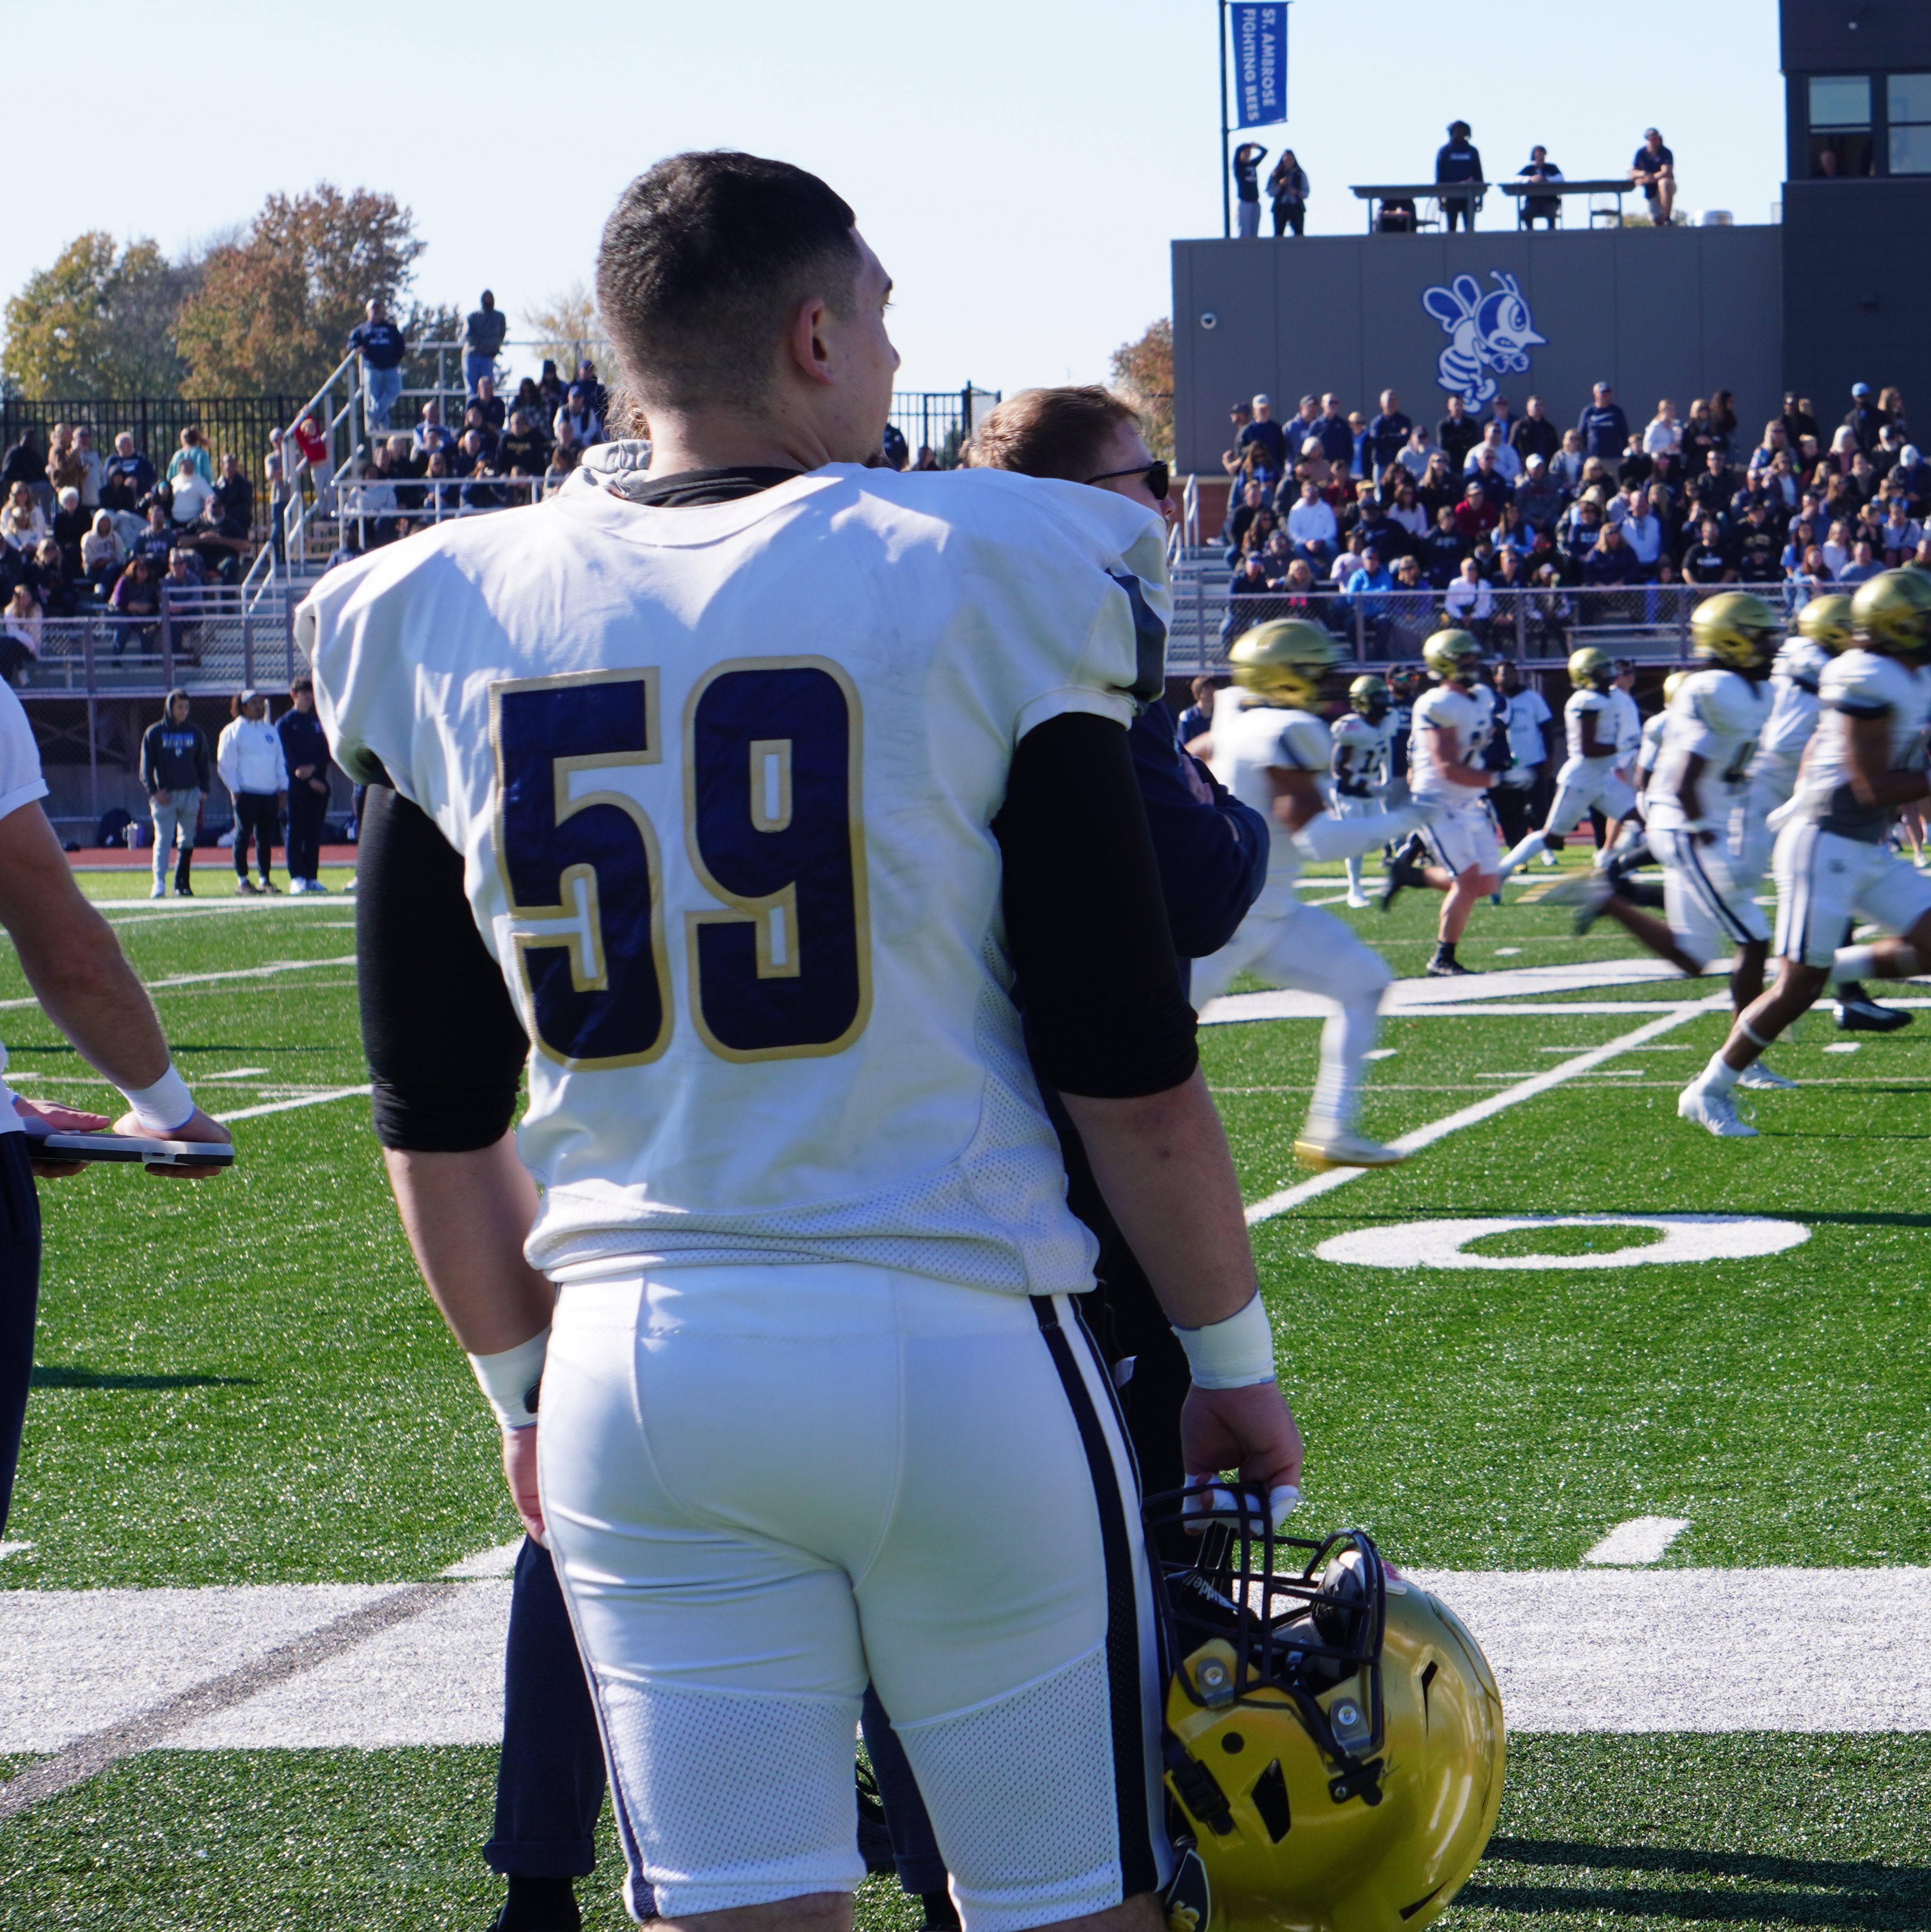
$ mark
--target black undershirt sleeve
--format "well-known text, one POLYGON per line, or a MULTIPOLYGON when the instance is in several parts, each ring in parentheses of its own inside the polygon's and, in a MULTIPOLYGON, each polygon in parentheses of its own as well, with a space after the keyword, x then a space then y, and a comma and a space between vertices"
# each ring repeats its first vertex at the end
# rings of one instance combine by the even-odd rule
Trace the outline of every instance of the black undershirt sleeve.
POLYGON ((1019 743, 1011 766, 1006 802, 992 826, 1004 857, 1004 920, 1036 1072, 1050 1086, 1077 1096, 1121 1099, 1164 1092, 1186 1081, 1197 1065, 1195 1016, 1182 991, 1151 838, 1125 729, 1106 718, 1069 712, 1039 724, 1019 743))
POLYGON ((498 965, 485 948, 463 889, 463 862, 427 814, 388 787, 371 785, 364 802, 355 881, 359 1000, 364 1049, 371 1069, 375 1130, 382 1146, 424 1152, 467 1152, 493 1145, 511 1126, 529 1045, 498 965))

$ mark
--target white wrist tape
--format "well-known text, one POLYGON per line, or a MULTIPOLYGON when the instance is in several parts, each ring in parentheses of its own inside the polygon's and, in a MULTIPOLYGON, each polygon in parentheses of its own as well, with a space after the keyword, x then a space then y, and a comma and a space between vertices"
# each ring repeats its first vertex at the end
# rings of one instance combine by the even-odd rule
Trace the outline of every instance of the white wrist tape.
POLYGON ((193 1114, 196 1105, 185 1083, 172 1064, 162 1078, 150 1085, 138 1090, 120 1089, 142 1130, 152 1135, 168 1135, 186 1124, 193 1114))
POLYGON ((539 1334, 515 1348, 491 1354, 469 1354, 468 1359, 478 1384, 502 1429, 509 1430, 532 1426, 537 1422, 537 1401, 551 1330, 547 1325, 539 1334))
POLYGON ((1258 1291, 1240 1310, 1220 1322, 1194 1328, 1175 1325, 1174 1330, 1187 1356, 1194 1386, 1207 1390, 1231 1389, 1273 1381, 1276 1374, 1271 1328, 1258 1291))

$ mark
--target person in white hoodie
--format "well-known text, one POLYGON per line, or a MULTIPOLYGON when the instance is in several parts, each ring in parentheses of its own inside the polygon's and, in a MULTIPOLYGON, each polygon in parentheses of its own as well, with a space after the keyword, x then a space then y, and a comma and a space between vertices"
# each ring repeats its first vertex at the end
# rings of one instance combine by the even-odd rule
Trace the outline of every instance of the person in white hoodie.
POLYGON ((221 733, 217 746, 217 770, 232 798, 235 816, 233 855, 240 894, 277 892, 271 877, 272 850, 279 829, 280 807, 288 787, 288 776, 280 738, 266 717, 267 702, 262 694, 251 688, 231 700, 231 721, 221 733), (251 835, 255 844, 260 883, 258 887, 248 877, 248 853, 251 835))

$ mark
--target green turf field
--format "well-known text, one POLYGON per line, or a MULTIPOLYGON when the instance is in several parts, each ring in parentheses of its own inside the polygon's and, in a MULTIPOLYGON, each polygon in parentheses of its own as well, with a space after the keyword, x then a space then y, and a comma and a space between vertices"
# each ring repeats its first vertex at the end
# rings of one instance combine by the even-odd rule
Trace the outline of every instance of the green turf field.
MULTIPOLYGON (((1570 1570, 1612 1526, 1644 1515, 1688 1519, 1659 1568, 1931 1564, 1931 1291, 1924 1265, 1931 1012, 1900 1036, 1840 1038, 1825 1012, 1771 1057, 1802 1088, 1753 1096, 1762 1139, 1720 1142, 1675 1119, 1675 1094, 1722 1037, 1713 1012, 1437 1143, 1401 1169, 1353 1180, 1255 1227, 1255 1252, 1309 1451, 1307 1520, 1368 1525, 1398 1562, 1459 1570, 1570 1570), (1381 1224, 1540 1214, 1748 1214, 1802 1222, 1804 1244, 1757 1259, 1504 1271, 1369 1268, 1317 1258, 1330 1235, 1381 1224)), ((312 1101, 236 1122, 236 1171, 194 1188, 112 1168, 43 1186, 47 1254, 34 1401, 0 1589, 416 1580, 514 1534, 486 1411, 409 1265, 360 1097, 321 1098, 364 1081, 355 1019, 351 898, 228 905, 226 874, 208 864, 195 904, 146 904, 142 874, 93 875, 203 1103, 223 1112, 312 1101)), ((1517 1735, 1498 1839, 1448 1925, 1594 1927, 1620 1913, 1664 1924, 1931 1927, 1931 1740, 1920 1734, 1517 1735)), ((413 1750, 151 1752, 0 1825, 0 1932, 20 1926, 481 1928, 497 1894, 475 1852, 487 1831, 493 1753, 457 1746, 413 1750)), ((1363 1126, 1384 1139, 1435 1121, 1657 1017, 1546 1009, 1686 1000, 1721 990, 1714 979, 1543 997, 1507 1015, 1396 1017, 1387 1023, 1363 1126)), ((1315 1023, 1291 1020, 1204 1029, 1203 1052, 1250 1201, 1304 1180, 1291 1154, 1315 1067, 1315 1023)), ((1484 970, 1607 959, 1633 950, 1607 928, 1576 940, 1567 911, 1512 901, 1478 910, 1462 958, 1484 970)), ((0 1018, 20 1090, 104 1108, 109 1096, 29 1005, 0 1018)), ((1410 893, 1390 916, 1341 912, 1412 976, 1427 956, 1435 902, 1410 893)), ((1590 1230, 1478 1243, 1490 1255, 1642 1246, 1646 1230, 1590 1230)), ((616 1924, 613 1864, 585 1888, 590 1924, 616 1924)), ((868 1928, 918 1922, 877 1886, 861 1904, 868 1928)), ((0 1001, 25 995, 11 954, 0 951, 0 1001)))

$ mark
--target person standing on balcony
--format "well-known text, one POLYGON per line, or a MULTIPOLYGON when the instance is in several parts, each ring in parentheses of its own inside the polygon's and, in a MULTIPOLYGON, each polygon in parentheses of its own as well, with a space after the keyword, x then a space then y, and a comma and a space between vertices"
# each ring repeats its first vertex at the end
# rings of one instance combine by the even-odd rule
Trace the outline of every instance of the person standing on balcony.
POLYGON ((408 347, 406 335, 400 326, 390 319, 382 298, 374 297, 366 304, 366 320, 350 333, 347 347, 361 358, 364 389, 366 426, 370 431, 388 430, 390 410, 400 394, 402 385, 401 365, 408 347))
POLYGON ((463 340, 464 377, 468 397, 474 399, 482 380, 493 377, 495 361, 501 350, 506 332, 506 318, 496 308, 493 292, 485 288, 481 293, 479 308, 467 316, 463 340))
POLYGON ((1280 238, 1290 226, 1297 238, 1304 235, 1306 204, 1310 190, 1309 179, 1299 164, 1292 148, 1283 150, 1266 184, 1272 202, 1274 238, 1280 238))
POLYGON ((1244 142, 1236 148, 1231 164, 1236 188, 1237 234, 1240 239, 1258 238, 1260 208, 1259 164, 1267 154, 1267 148, 1258 142, 1244 142))
MULTIPOLYGON (((1450 139, 1437 152, 1435 177, 1438 186, 1483 182, 1482 157, 1472 143, 1471 127, 1459 118, 1450 124, 1447 130, 1450 139)), ((1466 191, 1444 194, 1438 197, 1443 212, 1445 232, 1453 232, 1459 218, 1464 229, 1472 232, 1474 214, 1480 199, 1479 193, 1466 191)))
POLYGON ((149 797, 154 830, 154 867, 150 898, 164 898, 169 859, 178 835, 179 850, 173 887, 175 896, 192 897, 190 871, 201 800, 211 787, 210 750, 204 733, 190 720, 190 700, 184 688, 169 692, 161 718, 146 730, 139 748, 141 774, 149 797))

